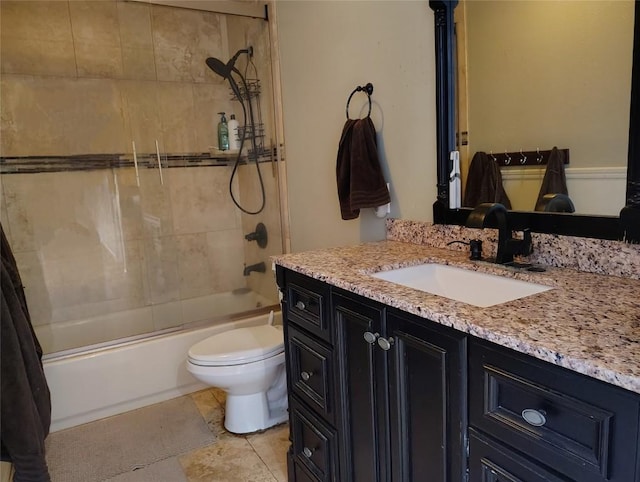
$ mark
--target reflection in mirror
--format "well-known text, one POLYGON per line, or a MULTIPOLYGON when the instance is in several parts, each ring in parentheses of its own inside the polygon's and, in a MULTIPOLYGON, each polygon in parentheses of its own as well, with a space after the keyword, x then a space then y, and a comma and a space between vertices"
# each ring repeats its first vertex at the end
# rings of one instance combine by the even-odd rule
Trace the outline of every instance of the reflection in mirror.
POLYGON ((544 2, 527 0, 518 2, 463 0, 455 8, 456 38, 456 128, 463 183, 463 206, 473 207, 472 197, 464 195, 474 190, 486 190, 485 182, 494 182, 493 189, 499 192, 501 183, 514 211, 550 210, 557 203, 539 203, 544 194, 568 194, 570 203, 578 214, 617 215, 624 206, 629 134, 629 114, 633 50, 634 4, 633 0, 605 1, 564 1, 544 2), (485 152, 486 158, 510 162, 500 167, 498 175, 486 175, 476 166, 470 170, 471 161, 478 152, 485 152), (547 152, 555 146, 570 151, 569 163, 536 162, 539 152, 547 152), (540 191, 549 176, 555 187, 540 191))

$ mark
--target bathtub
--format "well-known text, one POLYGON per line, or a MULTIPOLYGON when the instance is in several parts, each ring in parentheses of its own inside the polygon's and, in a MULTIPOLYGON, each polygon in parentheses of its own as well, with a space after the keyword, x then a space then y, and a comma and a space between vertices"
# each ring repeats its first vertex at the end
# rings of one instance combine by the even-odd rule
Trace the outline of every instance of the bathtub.
POLYGON ((241 289, 239 290, 219 293, 158 304, 73 320, 40 325, 35 324, 34 329, 45 354, 63 355, 111 345, 112 341, 144 336, 149 333, 174 330, 191 323, 218 321, 227 319, 237 313, 249 312, 261 307, 272 305, 273 301, 253 291, 241 289))
MULTIPOLYGON (((185 362, 188 349, 196 342, 214 334, 236 328, 263 324, 268 321, 269 313, 220 323, 198 323, 199 327, 171 332, 128 341, 112 346, 98 347, 78 353, 56 354, 45 357, 43 364, 52 399, 52 415, 51 432, 57 431, 187 394, 206 387, 187 372, 185 362)), ((281 323, 281 315, 279 311, 275 313, 275 323, 281 323)))

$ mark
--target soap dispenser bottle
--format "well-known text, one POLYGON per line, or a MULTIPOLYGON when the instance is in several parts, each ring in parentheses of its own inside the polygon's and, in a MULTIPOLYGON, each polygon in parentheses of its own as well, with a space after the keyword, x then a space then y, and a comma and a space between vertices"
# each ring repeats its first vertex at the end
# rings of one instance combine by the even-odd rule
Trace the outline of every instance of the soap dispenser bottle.
POLYGON ((229 150, 229 133, 227 121, 225 116, 225 112, 220 112, 217 114, 222 115, 217 127, 218 137, 218 146, 219 150, 224 151, 229 150))

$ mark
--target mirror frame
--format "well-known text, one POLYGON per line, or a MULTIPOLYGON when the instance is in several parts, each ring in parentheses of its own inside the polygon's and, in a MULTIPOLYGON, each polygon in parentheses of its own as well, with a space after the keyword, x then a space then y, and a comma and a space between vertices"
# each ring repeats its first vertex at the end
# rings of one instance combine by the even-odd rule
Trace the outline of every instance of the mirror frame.
MULTIPOLYGON (((528 228, 533 232, 633 242, 640 242, 640 2, 635 1, 634 35, 629 134, 626 200, 626 206, 622 208, 620 216, 580 215, 565 213, 552 213, 516 211, 509 211, 508 216, 512 229, 517 230, 528 228)), ((453 12, 459 0, 430 0, 429 4, 434 12, 435 37, 437 133, 437 198, 433 206, 433 216, 434 224, 445 224, 464 225, 473 208, 449 209, 449 173, 451 169, 450 152, 456 149, 455 138, 455 98, 454 25, 453 12)))

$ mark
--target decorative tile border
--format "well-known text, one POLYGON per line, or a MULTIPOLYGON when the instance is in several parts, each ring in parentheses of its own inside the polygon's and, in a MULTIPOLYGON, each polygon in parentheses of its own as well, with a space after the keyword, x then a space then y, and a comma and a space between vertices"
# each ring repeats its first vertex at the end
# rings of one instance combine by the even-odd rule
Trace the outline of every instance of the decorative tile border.
MULTIPOLYGON (((134 162, 132 154, 116 154, 86 154, 66 156, 35 156, 13 157, 0 157, 0 174, 57 172, 125 168, 134 168, 134 162)), ((228 154, 212 156, 208 153, 186 153, 184 154, 161 154, 162 168, 222 166, 226 166, 235 163, 237 154, 228 154)), ((142 153, 137 155, 137 164, 139 169, 151 169, 158 168, 157 154, 142 153)), ((264 149, 258 158, 259 163, 272 161, 275 157, 275 152, 271 156, 268 149, 264 149)), ((240 164, 246 164, 249 158, 247 155, 243 155, 240 164)), ((254 158, 252 154, 250 158, 252 162, 254 158)))
MULTIPOLYGON (((575 269, 581 271, 629 278, 640 279, 640 245, 614 241, 536 233, 532 233, 534 252, 522 261, 543 265, 575 269)), ((498 234, 496 229, 473 229, 455 225, 437 225, 427 222, 410 221, 398 219, 386 219, 387 239, 415 244, 461 251, 468 251, 469 247, 459 243, 448 245, 451 241, 460 241, 467 242, 471 239, 479 239, 483 241, 483 256, 495 258, 498 234)))

